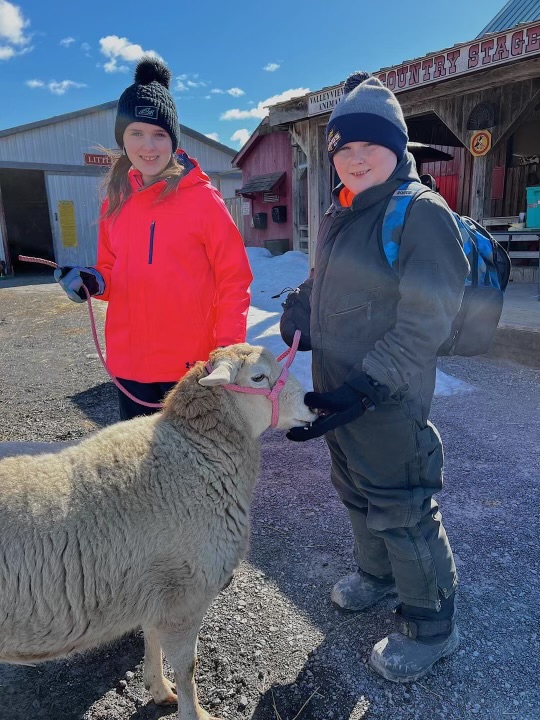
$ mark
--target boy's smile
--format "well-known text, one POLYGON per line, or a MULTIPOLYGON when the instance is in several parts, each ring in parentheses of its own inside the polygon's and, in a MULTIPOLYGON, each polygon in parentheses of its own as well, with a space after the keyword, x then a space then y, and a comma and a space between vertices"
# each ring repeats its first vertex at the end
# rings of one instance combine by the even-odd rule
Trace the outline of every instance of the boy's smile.
POLYGON ((341 181, 352 193, 357 194, 371 187, 385 182, 393 172, 397 164, 397 157, 392 151, 383 146, 367 142, 356 141, 347 143, 334 154, 333 160, 336 171, 341 181))

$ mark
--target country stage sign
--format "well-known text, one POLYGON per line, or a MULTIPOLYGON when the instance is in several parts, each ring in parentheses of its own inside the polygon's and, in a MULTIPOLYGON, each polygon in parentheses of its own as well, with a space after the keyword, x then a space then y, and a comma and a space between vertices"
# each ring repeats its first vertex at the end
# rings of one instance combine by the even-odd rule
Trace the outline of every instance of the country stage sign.
MULTIPOLYGON (((507 32, 494 34, 438 52, 426 56, 394 67, 383 69, 374 73, 388 88, 397 93, 465 75, 481 70, 540 55, 540 25, 538 21, 507 32)), ((316 115, 330 112, 340 101, 343 95, 343 84, 311 93, 308 97, 308 116, 316 115)))
POLYGON ((395 93, 415 88, 423 85, 454 78, 463 75, 540 54, 540 24, 536 23, 522 28, 480 39, 406 63, 375 73, 384 84, 395 93))

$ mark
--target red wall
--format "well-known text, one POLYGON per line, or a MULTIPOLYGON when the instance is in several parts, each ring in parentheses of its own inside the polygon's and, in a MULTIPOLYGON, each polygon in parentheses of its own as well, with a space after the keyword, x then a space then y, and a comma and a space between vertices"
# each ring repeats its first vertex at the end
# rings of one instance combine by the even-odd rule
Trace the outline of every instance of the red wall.
POLYGON ((468 214, 471 164, 468 157, 470 153, 463 147, 432 145, 436 148, 453 155, 453 159, 440 162, 422 163, 418 170, 419 174, 430 174, 435 178, 441 194, 445 199, 451 208, 461 214, 468 214))
POLYGON ((289 239, 289 249, 292 249, 292 233, 293 229, 292 214, 292 151, 289 132, 273 132, 262 136, 251 152, 249 152, 241 164, 243 186, 247 183, 252 177, 277 172, 285 171, 286 175, 282 183, 275 193, 279 195, 279 202, 263 203, 263 193, 256 193, 255 198, 251 200, 251 214, 244 217, 244 238, 246 246, 257 246, 264 247, 264 240, 281 239, 289 239), (276 205, 285 205, 287 209, 287 223, 274 223, 271 216, 272 207, 276 205), (267 230, 258 230, 250 226, 253 214, 259 212, 267 212, 267 230))

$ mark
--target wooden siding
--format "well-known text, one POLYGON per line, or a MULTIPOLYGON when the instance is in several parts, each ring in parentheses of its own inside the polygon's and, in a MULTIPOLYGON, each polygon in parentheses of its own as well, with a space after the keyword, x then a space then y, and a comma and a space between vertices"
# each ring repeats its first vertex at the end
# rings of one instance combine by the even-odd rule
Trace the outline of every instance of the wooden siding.
POLYGON ((251 200, 251 214, 244 217, 244 228, 243 235, 246 245, 263 247, 266 240, 287 239, 292 250, 293 226, 292 168, 292 150, 290 137, 288 132, 273 132, 262 136, 256 147, 256 151, 248 153, 241 162, 242 180, 244 185, 253 177, 274 172, 286 172, 285 178, 281 185, 276 192, 279 196, 279 201, 268 203, 263 201, 263 193, 257 193, 251 200), (287 209, 287 221, 283 223, 275 223, 272 219, 272 206, 285 205, 287 209), (252 228, 252 215, 260 212, 267 212, 267 226, 265 230, 252 228))

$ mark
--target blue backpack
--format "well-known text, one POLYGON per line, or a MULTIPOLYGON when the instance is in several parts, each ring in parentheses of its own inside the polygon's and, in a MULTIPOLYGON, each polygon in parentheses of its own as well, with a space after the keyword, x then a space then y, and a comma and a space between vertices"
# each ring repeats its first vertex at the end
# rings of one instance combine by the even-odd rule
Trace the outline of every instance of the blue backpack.
MULTIPOLYGON (((480 225, 470 218, 453 213, 462 237, 463 249, 468 259, 471 271, 465 282, 464 294, 460 308, 453 323, 450 336, 437 351, 439 356, 455 355, 470 356, 482 354, 488 351, 494 336, 502 311, 504 292, 509 281, 511 262, 508 254, 496 240, 480 225)), ((394 193, 390 199, 386 209, 381 229, 383 250, 390 267, 397 272, 399 263, 399 250, 402 231, 413 202, 421 195, 431 190, 418 182, 413 181, 402 184, 394 193)))

